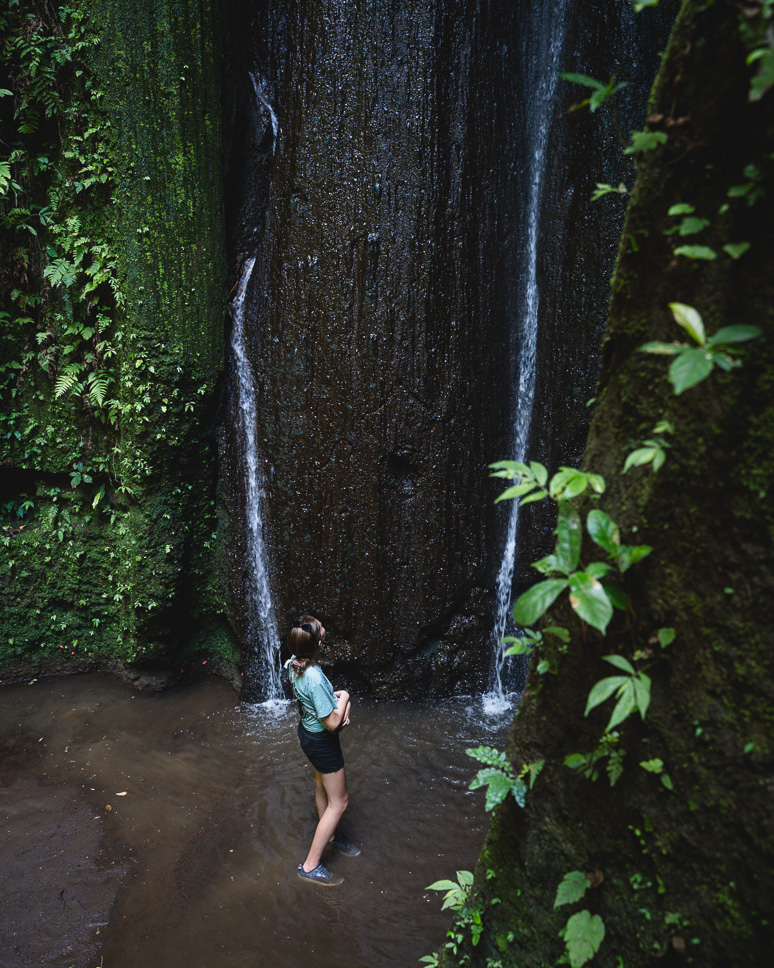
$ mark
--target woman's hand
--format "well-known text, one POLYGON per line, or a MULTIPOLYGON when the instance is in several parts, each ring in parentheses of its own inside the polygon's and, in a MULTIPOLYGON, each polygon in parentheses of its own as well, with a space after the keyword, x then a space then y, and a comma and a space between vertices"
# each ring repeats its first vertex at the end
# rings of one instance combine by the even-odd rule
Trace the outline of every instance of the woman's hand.
POLYGON ((334 692, 337 702, 337 708, 321 721, 329 731, 336 731, 349 724, 350 700, 349 693, 344 690, 334 692))

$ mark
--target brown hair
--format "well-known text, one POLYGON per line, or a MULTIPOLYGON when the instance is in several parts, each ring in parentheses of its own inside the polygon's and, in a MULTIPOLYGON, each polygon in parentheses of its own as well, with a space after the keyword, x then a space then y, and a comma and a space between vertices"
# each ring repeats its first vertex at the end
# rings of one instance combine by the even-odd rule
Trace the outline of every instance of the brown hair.
POLYGON ((299 663, 296 667, 297 674, 301 675, 309 665, 316 664, 318 651, 322 640, 322 625, 319 620, 311 616, 305 615, 291 629, 288 638, 288 647, 292 655, 296 657, 299 663))

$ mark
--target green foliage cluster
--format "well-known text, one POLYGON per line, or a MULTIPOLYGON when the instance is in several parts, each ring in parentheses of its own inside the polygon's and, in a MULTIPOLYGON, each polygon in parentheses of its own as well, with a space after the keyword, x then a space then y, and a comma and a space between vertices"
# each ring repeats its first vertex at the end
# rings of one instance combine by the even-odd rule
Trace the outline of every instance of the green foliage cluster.
MULTIPOLYGON (((519 597, 512 610, 516 626, 535 626, 565 593, 585 635, 584 624, 605 635, 617 611, 621 628, 633 629, 631 604, 622 577, 632 567, 655 552, 649 545, 623 543, 619 527, 600 506, 607 488, 601 476, 562 467, 552 479, 543 465, 501 461, 491 465, 493 475, 514 481, 497 500, 516 499, 524 503, 547 499, 556 502, 555 551, 533 565, 544 577, 519 597), (607 560, 587 561, 583 549, 603 550, 607 560), (582 495, 586 522, 573 501, 582 495)), ((649 714, 653 686, 649 670, 660 662, 663 654, 676 640, 675 628, 655 628, 645 644, 633 642, 630 654, 610 654, 602 657, 617 673, 598 679, 588 694, 584 715, 595 719, 602 706, 608 706, 607 724, 592 751, 564 756, 563 765, 588 781, 598 781, 603 763, 611 788, 623 777, 627 755, 668 794, 680 795, 662 757, 640 758, 630 722, 634 716, 643 721, 649 714)), ((725 325, 709 336, 700 311, 684 302, 668 303, 674 322, 687 334, 690 342, 651 342, 639 348, 642 352, 671 359, 667 377, 677 397, 718 373, 739 370, 743 344, 761 337, 761 329, 744 323, 725 325)), ((758 100, 774 82, 768 75, 772 33, 770 27, 773 4, 763 0, 740 8, 741 36, 754 52, 747 60, 759 68, 751 83, 750 100, 758 100)), ((558 962, 581 968, 595 958, 606 938, 605 920, 590 909, 574 911, 560 933, 566 948, 558 962)), ((648 439, 633 442, 619 473, 659 471, 675 448, 685 450, 692 445, 668 419, 659 419, 648 439)), ((523 627, 517 636, 509 637, 507 655, 538 651, 537 675, 558 672, 557 659, 569 649, 570 631, 545 623, 542 628, 523 627), (559 647, 546 648, 547 636, 559 641, 559 647)), ((485 747, 487 769, 478 772, 475 787, 487 785, 487 804, 503 801, 511 791, 520 806, 525 807, 525 789, 505 755, 485 747)), ((554 908, 580 903, 589 889, 598 887, 604 879, 602 873, 572 870, 558 884, 554 908)), ((763 195, 761 170, 748 164, 743 184, 730 186, 718 214, 721 222, 732 204, 754 205, 763 195)), ((677 245, 673 257, 699 263, 719 259, 719 250, 735 262, 751 249, 751 243, 730 241, 714 248, 702 245, 677 245)), ((677 220, 664 234, 690 238, 710 228, 710 219, 698 216, 692 204, 681 202, 670 207, 667 217, 677 220)), ((684 951, 687 919, 671 910, 651 937, 654 952, 663 955, 671 938, 676 951, 684 951)), ((627 155, 658 150, 670 140, 666 131, 634 132, 627 155)), ((589 87, 597 94, 594 110, 615 93, 612 86, 576 75, 563 75, 567 80, 589 87)), ((617 188, 599 182, 594 199, 628 192, 623 183, 617 188)), ((645 830, 631 827, 646 857, 650 849, 644 835, 653 829, 646 817, 645 830)), ((631 879, 631 894, 655 886, 636 872, 631 879)), ((658 878, 658 894, 665 894, 669 888, 658 878)), ((652 913, 640 906, 641 916, 650 922, 652 913)), ((638 10, 656 3, 633 3, 638 10)))

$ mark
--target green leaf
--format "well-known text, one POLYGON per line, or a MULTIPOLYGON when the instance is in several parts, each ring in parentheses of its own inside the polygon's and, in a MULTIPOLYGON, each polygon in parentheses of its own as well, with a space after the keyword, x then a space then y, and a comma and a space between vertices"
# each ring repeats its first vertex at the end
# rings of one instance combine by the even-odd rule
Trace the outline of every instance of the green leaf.
POLYGON ((606 579, 603 583, 607 594, 615 608, 624 611, 628 610, 629 604, 628 597, 625 591, 618 585, 606 579))
POLYGON ((566 628, 555 626, 548 626, 543 629, 543 633, 552 635, 558 638, 566 644, 570 642, 570 633, 566 628))
POLYGON ((638 132, 632 132, 632 144, 628 147, 624 149, 624 155, 630 155, 639 152, 653 150, 659 146, 667 142, 667 135, 663 132, 655 132, 647 130, 638 132))
POLYGON ((683 219, 678 231, 681 236, 699 233, 710 224, 709 220, 704 218, 688 217, 683 219))
POLYGON ((590 691, 584 716, 588 716, 590 711, 603 703, 619 689, 629 681, 629 677, 625 676, 612 676, 601 680, 594 685, 590 691))
POLYGON ((606 85, 599 81, 586 75, 577 73, 559 73, 559 77, 572 83, 576 83, 598 91, 605 91, 606 85))
POLYGON ((516 624, 527 626, 534 624, 545 612, 567 586, 567 579, 549 579, 538 583, 518 598, 513 608, 513 617, 516 624))
POLYGON ((580 968, 592 959, 598 950, 605 936, 605 927, 602 918, 598 915, 591 915, 588 910, 583 910, 571 916, 564 930, 564 939, 568 954, 571 968, 580 968))
POLYGON ((664 764, 662 760, 658 758, 653 758, 639 763, 640 767, 649 772, 658 775, 662 773, 664 768, 664 764))
POLYGON ((670 365, 668 375, 677 396, 701 382, 711 374, 714 364, 712 354, 703 348, 684 349, 673 361, 670 365))
POLYGON ((627 457, 623 468, 622 473, 626 473, 632 467, 644 466, 646 463, 655 462, 655 458, 658 453, 663 454, 663 450, 659 447, 644 447, 633 450, 627 457))
POLYGON ((613 655, 604 656, 603 659, 607 662, 631 676, 636 674, 636 670, 626 658, 620 655, 613 654, 613 655))
POLYGON ((691 214, 695 212, 695 208, 691 205, 686 203, 678 203, 670 207, 668 211, 668 216, 674 216, 691 214))
POLYGON ((432 890, 441 891, 456 890, 460 887, 458 884, 450 880, 446 879, 437 881, 425 888, 425 890, 432 890))
POLYGON ((586 527, 591 538, 601 548, 609 553, 614 554, 620 544, 620 534, 617 524, 604 512, 598 509, 593 509, 587 516, 586 527))
POLYGON ((546 491, 542 489, 526 496, 519 501, 520 507, 525 505, 536 501, 541 500, 548 496, 546 491))
POLYGON ((638 351, 658 355, 665 355, 674 356, 680 353, 682 348, 680 344, 672 343, 668 343, 657 341, 651 341, 639 347, 638 351))
MULTIPOLYGON (((513 645, 512 645, 505 650, 503 654, 507 657, 517 655, 530 654, 532 650, 531 646, 523 639, 521 640, 515 640, 513 645)), ((507 642, 509 639, 503 639, 502 642, 507 642)))
POLYGON ((657 634, 659 643, 662 648, 666 648, 674 641, 676 634, 674 628, 660 628, 657 634))
POLYGON ((596 579, 603 579, 612 569, 610 565, 604 562, 594 561, 596 562, 590 562, 585 569, 587 574, 596 579))
POLYGON ((566 574, 572 571, 577 567, 580 554, 582 534, 581 522, 579 513, 573 506, 566 502, 560 504, 555 533, 557 537, 555 553, 558 569, 566 574))
POLYGON ((556 898, 554 904, 554 909, 564 905, 574 903, 579 900, 583 896, 590 886, 590 882, 583 871, 571 871, 564 876, 557 889, 556 898))
POLYGON ((505 500, 509 500, 523 495, 531 491, 535 486, 531 483, 522 483, 524 484, 514 485, 509 487, 498 496, 495 500, 495 504, 505 500))
POLYGON ((604 633, 613 613, 613 607, 600 581, 584 572, 576 572, 569 577, 570 595, 570 604, 579 616, 590 625, 604 633))
POLYGON ((696 343, 703 346, 706 342, 705 329, 702 318, 696 309, 690 305, 674 302, 669 304, 670 309, 676 322, 693 338, 696 343))
POLYGON ((745 342, 756 338, 760 336, 762 331, 759 327, 747 325, 732 325, 720 329, 709 339, 708 344, 710 347, 714 347, 745 342))
POLYGON ((461 871, 457 871, 457 876, 460 886, 471 886, 474 881, 474 877, 472 872, 465 870, 461 871))
POLYGON ((650 703, 651 695, 651 678, 643 673, 639 673, 632 681, 633 683, 636 706, 640 713, 642 719, 644 720, 650 703))
POLYGON ((626 545, 620 547, 616 554, 616 562, 621 573, 625 573, 630 567, 649 555, 653 550, 651 546, 646 545, 630 546, 626 545))
POLYGON ((529 467, 537 484, 543 487, 546 485, 548 477, 548 472, 546 466, 534 461, 530 461, 529 467))
POLYGON ((750 242, 741 242, 737 243, 728 243, 722 246, 723 251, 727 253, 732 258, 735 260, 739 259, 745 252, 749 250, 750 246, 750 242))
POLYGON ((672 781, 668 774, 663 773, 660 778, 662 783, 665 788, 671 791, 674 789, 672 781))
POLYGON ((706 246, 689 244, 678 247, 674 249, 674 256, 682 256, 694 260, 702 260, 711 261, 717 258, 717 253, 711 248, 706 246))
POLYGON ((604 732, 609 732, 629 717, 636 707, 636 699, 633 679, 629 679, 621 691, 620 695, 607 726, 604 732))

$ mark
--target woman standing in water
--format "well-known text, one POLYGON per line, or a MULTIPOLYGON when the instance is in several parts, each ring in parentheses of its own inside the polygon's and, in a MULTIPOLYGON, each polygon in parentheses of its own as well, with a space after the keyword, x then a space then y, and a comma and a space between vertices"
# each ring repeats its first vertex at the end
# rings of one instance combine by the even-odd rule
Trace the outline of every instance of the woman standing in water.
POLYGON ((337 885, 343 880, 331 873, 321 862, 322 852, 329 845, 350 856, 361 854, 359 848, 347 842, 337 831, 337 824, 348 806, 348 797, 342 752, 338 732, 349 724, 350 698, 346 691, 334 691, 329 681, 318 665, 319 653, 325 642, 325 630, 319 620, 306 615, 290 631, 288 642, 291 658, 286 664, 292 689, 298 704, 300 719, 298 730, 300 745, 315 770, 315 797, 319 820, 307 858, 298 868, 299 876, 322 885, 337 885))

